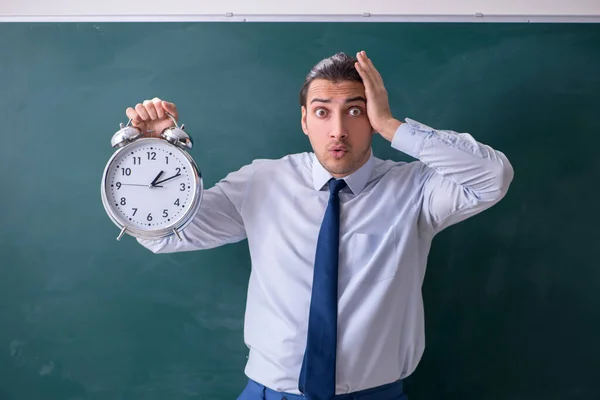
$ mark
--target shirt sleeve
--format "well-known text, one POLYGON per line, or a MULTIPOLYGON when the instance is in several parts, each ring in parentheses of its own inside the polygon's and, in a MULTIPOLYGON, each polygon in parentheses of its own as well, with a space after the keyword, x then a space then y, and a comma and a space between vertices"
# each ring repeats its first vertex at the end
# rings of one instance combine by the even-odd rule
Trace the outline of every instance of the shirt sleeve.
POLYGON ((501 152, 478 142, 469 133, 459 133, 448 130, 437 130, 407 118, 405 123, 401 124, 392 139, 392 147, 420 160, 423 164, 422 189, 423 196, 420 223, 421 227, 435 234, 449 226, 476 214, 499 202, 506 194, 514 175, 514 171, 507 157, 501 152))
POLYGON ((168 253, 197 250, 208 249, 230 243, 234 243, 246 239, 246 233, 242 216, 242 209, 247 192, 250 186, 257 163, 255 162, 228 175, 209 189, 204 191, 200 207, 190 223, 180 232, 181 242, 174 234, 158 240, 136 238, 139 243, 154 253, 168 253))

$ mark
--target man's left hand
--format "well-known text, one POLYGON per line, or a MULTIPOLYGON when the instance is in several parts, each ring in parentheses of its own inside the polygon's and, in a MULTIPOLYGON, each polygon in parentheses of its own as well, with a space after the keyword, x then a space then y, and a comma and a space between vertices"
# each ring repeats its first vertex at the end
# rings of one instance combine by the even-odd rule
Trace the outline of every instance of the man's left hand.
POLYGON ((357 55, 358 62, 354 65, 363 80, 367 102, 367 114, 373 129, 391 142, 395 132, 401 124, 401 121, 395 119, 392 115, 390 108, 387 91, 385 87, 381 76, 371 61, 367 56, 365 51, 360 51, 357 55))

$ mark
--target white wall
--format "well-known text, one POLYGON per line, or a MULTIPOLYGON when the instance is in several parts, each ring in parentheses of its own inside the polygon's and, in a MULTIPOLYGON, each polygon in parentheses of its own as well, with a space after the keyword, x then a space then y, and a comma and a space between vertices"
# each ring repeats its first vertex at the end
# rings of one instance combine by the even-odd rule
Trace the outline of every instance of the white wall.
POLYGON ((600 0, 389 0, 300 0, 296 1, 276 0, 88 0, 0 0, 0 21, 162 21, 227 20, 231 21, 292 20, 302 21, 319 20, 341 21, 345 20, 376 21, 433 21, 437 20, 496 21, 600 21, 600 0))

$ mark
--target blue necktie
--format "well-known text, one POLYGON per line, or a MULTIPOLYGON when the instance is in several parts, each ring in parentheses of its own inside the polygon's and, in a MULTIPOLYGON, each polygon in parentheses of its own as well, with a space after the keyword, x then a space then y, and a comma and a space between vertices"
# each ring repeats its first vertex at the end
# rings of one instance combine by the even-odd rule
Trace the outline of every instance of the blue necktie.
POLYGON ((313 282, 308 325, 307 344, 299 379, 299 390, 310 400, 331 400, 335 394, 337 327, 339 228, 340 211, 339 200, 339 191, 346 186, 345 181, 332 179, 329 182, 330 197, 318 238, 313 276, 313 282))

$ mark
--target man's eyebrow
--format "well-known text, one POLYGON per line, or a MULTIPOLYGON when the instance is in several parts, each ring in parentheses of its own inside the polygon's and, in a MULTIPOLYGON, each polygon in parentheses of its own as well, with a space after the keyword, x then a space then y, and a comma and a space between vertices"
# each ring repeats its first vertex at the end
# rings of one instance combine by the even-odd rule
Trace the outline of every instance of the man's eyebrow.
POLYGON ((311 103, 311 104, 315 102, 330 103, 331 101, 331 99, 323 99, 319 98, 315 98, 313 99, 312 99, 310 103, 311 103))
MULTIPOLYGON (((362 101, 366 103, 366 99, 364 97, 360 96, 356 96, 356 97, 349 98, 345 100, 345 103, 349 103, 357 101, 362 101)), ((313 98, 310 103, 318 102, 327 103, 331 103, 331 99, 329 99, 313 98)))
POLYGON ((361 96, 356 96, 358 97, 349 98, 345 100, 345 103, 350 103, 356 101, 362 101, 366 103, 366 99, 365 98, 361 96))

